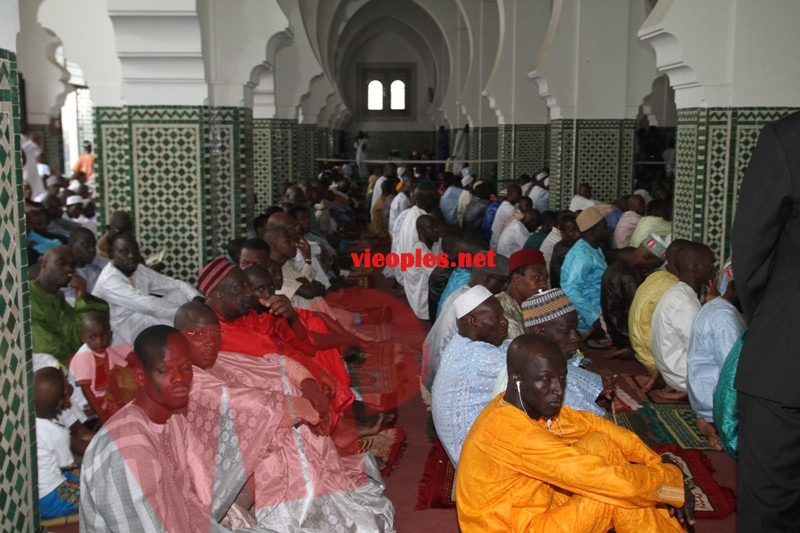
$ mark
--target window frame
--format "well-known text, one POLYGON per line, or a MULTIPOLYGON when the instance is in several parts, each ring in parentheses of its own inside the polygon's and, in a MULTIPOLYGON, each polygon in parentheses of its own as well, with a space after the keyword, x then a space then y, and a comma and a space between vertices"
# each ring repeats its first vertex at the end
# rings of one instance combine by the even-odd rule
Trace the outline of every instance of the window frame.
POLYGON ((394 121, 416 121, 416 97, 415 93, 416 65, 412 63, 358 63, 357 67, 358 75, 358 116, 363 119, 374 119, 394 121), (368 84, 374 80, 381 82, 383 87, 383 110, 368 110, 368 84), (398 80, 405 84, 405 110, 391 109, 391 83, 398 80))

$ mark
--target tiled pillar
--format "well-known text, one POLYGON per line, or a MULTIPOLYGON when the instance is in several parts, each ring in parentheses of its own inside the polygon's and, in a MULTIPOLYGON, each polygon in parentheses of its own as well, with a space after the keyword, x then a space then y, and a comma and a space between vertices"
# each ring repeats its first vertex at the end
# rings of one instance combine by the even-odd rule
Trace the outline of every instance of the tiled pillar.
MULTIPOLYGON (((498 177, 499 168, 495 162, 479 163, 472 163, 473 160, 494 159, 498 159, 498 127, 478 127, 470 129, 469 144, 467 161, 476 173, 479 179, 488 180, 498 177)), ((455 141, 454 137, 451 142, 455 141)))
POLYGON ((501 161, 498 166, 499 170, 498 179, 503 180, 514 180, 523 174, 534 175, 546 165, 549 157, 549 124, 507 124, 498 126, 498 159, 506 159, 510 161, 501 161))
POLYGON ((208 108, 201 106, 131 106, 122 108, 96 108, 98 169, 101 179, 98 192, 101 202, 101 214, 105 220, 112 211, 125 210, 132 214, 138 239, 144 256, 165 248, 166 274, 191 282, 195 280, 201 267, 212 257, 223 253, 229 239, 244 235, 248 220, 247 141, 246 128, 249 124, 249 113, 239 108, 208 108))
POLYGON ((246 234, 247 226, 252 220, 252 208, 248 211, 248 200, 252 198, 252 194, 248 194, 248 177, 253 174, 248 170, 247 149, 248 136, 247 131, 249 111, 239 107, 218 107, 207 109, 204 133, 206 141, 206 150, 205 178, 207 203, 205 209, 206 247, 205 254, 209 259, 226 253, 228 241, 246 234))
POLYGON ((592 186, 594 197, 599 200, 609 202, 631 191, 633 183, 634 120, 626 119, 588 120, 558 119, 552 121, 550 133, 551 209, 562 209, 567 207, 579 183, 587 182, 592 186))
POLYGON ((287 181, 295 181, 299 177, 296 172, 297 121, 290 119, 253 119, 254 174, 255 214, 263 213, 271 205, 279 201, 277 194, 278 184, 287 181))
POLYGON ((32 533, 39 529, 39 518, 35 440, 35 416, 33 408, 33 397, 30 334, 30 313, 28 305, 28 281, 26 243, 24 232, 24 209, 22 203, 22 172, 19 142, 20 117, 15 53, 0 48, 0 260, 0 318, 3 324, 0 340, 0 494, 0 521, 3 531, 32 533))
POLYGON ((708 244, 721 262, 730 255, 730 232, 742 178, 762 127, 766 124, 794 112, 796 108, 759 107, 755 108, 688 108, 678 110, 676 150, 676 175, 674 197, 674 236, 708 244))
POLYGON ((315 140, 315 132, 316 126, 309 124, 298 124, 296 131, 296 142, 297 150, 295 151, 296 157, 295 167, 298 180, 307 179, 311 179, 315 175, 314 171, 315 165, 314 158, 318 157, 315 140))

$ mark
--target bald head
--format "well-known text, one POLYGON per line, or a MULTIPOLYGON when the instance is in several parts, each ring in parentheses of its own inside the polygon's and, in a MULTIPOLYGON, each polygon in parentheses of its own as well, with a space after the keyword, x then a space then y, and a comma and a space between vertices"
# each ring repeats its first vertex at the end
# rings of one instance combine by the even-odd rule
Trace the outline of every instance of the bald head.
POLYGON ((507 353, 507 363, 509 375, 515 374, 523 375, 530 363, 539 359, 552 359, 553 363, 559 362, 566 363, 566 358, 563 353, 555 342, 546 336, 532 333, 528 333, 517 336, 510 344, 507 353))
POLYGON ((175 314, 174 323, 175 328, 182 332, 197 329, 211 325, 219 325, 219 320, 211 307, 204 303, 195 301, 191 301, 182 305, 175 314))
POLYGON ((689 242, 680 249, 676 255, 675 261, 679 279, 683 282, 689 285, 698 293, 700 288, 714 277, 715 273, 715 256, 709 247, 701 243, 689 242))
POLYGON ((532 419, 557 417, 562 405, 566 385, 567 365, 565 356, 554 342, 545 337, 533 334, 524 334, 519 336, 511 343, 507 352, 507 363, 509 379, 504 399, 522 410, 532 419))

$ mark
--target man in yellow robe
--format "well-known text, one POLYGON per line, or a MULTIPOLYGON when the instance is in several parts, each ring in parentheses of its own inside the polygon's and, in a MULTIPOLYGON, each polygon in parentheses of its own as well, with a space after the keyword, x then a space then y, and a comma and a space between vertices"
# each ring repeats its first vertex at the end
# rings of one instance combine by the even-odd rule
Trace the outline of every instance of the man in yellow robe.
POLYGON ((668 247, 666 253, 666 270, 661 270, 651 273, 637 289, 629 310, 628 321, 629 336, 635 357, 645 368, 650 373, 650 378, 642 387, 644 392, 648 392, 652 388, 659 376, 651 346, 652 332, 652 320, 655 309, 665 292, 679 281, 675 262, 675 258, 679 249, 690 241, 676 239, 668 247))
POLYGON ((552 340, 533 334, 524 334, 514 340, 508 351, 509 384, 505 393, 492 400, 479 416, 469 433, 461 453, 456 482, 459 525, 463 533, 511 531, 606 532, 613 527, 617 533, 650 531, 678 532, 694 523, 692 497, 677 466, 666 463, 634 434, 595 415, 562 406, 566 377, 566 357, 552 340))

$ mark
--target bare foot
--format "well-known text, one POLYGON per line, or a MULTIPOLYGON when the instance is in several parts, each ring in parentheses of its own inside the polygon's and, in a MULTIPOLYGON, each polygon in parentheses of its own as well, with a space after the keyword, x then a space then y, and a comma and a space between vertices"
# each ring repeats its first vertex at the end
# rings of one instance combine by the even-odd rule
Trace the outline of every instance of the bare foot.
POLYGON ((696 424, 701 433, 707 438, 711 447, 715 450, 722 451, 721 441, 714 425, 706 421, 705 419, 698 417, 696 421, 696 424))
POLYGON ((651 374, 649 379, 641 386, 643 393, 648 393, 652 389, 661 374, 656 370, 651 374))
POLYGON ((654 399, 661 399, 665 401, 675 401, 684 400, 688 397, 688 393, 684 391, 679 391, 674 389, 670 387, 664 387, 666 388, 651 391, 651 394, 654 399))

